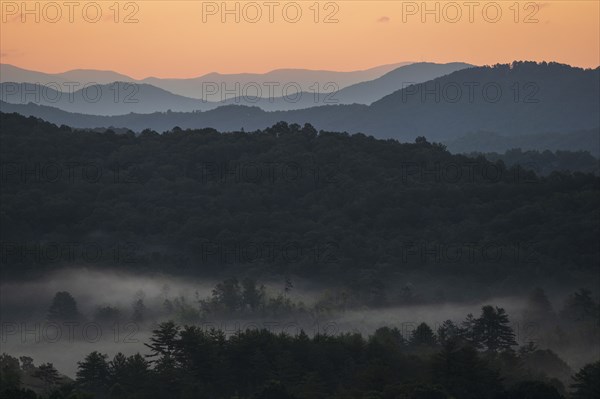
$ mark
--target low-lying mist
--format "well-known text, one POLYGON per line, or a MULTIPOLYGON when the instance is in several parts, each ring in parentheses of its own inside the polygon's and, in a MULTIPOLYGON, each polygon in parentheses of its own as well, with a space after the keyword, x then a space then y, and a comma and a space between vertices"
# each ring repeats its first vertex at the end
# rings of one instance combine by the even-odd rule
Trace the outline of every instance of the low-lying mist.
MULTIPOLYGON (((62 269, 38 280, 21 282, 3 282, 0 286, 1 351, 14 356, 31 356, 37 363, 52 362, 61 373, 74 378, 78 362, 93 350, 105 353, 111 357, 120 352, 128 355, 147 352, 145 345, 159 323, 167 320, 223 330, 228 336, 245 329, 267 329, 277 333, 298 334, 301 330, 310 335, 325 334, 359 333, 366 337, 385 325, 398 328, 407 340, 420 323, 425 322, 435 331, 446 319, 460 324, 468 314, 478 315, 483 305, 491 305, 505 309, 510 318, 519 346, 534 342, 541 348, 552 348, 574 369, 597 359, 600 347, 581 344, 574 339, 557 341, 550 322, 526 319, 531 300, 524 296, 506 296, 468 302, 454 302, 446 301, 379 306, 368 304, 348 306, 333 306, 331 299, 346 295, 337 287, 329 287, 295 278, 293 289, 276 280, 261 282, 260 290, 264 304, 255 308, 243 307, 239 311, 233 312, 215 305, 215 288, 221 283, 217 280, 188 278, 157 274, 139 275, 110 270, 86 269, 62 269), (68 292, 76 302, 77 309, 81 316, 77 321, 50 321, 48 313, 57 292, 68 292)), ((551 307, 558 310, 565 297, 550 298, 551 307)), ((572 337, 579 335, 574 326, 572 337)))

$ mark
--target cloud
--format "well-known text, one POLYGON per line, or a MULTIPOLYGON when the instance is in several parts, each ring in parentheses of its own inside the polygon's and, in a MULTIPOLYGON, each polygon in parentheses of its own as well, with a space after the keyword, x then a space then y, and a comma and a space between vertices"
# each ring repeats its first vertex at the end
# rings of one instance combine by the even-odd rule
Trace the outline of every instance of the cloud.
POLYGON ((386 16, 383 16, 381 17, 376 21, 382 23, 386 23, 390 21, 390 17, 386 16))

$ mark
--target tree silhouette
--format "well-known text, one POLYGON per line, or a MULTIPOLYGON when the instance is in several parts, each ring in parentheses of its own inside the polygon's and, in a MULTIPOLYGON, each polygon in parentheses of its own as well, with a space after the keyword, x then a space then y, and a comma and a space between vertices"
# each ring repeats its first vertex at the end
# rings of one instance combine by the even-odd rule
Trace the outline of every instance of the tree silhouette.
POLYGON ((440 344, 445 344, 449 340, 454 338, 458 336, 460 332, 459 327, 456 326, 455 323, 450 320, 445 320, 442 324, 438 329, 437 333, 437 337, 440 344))
POLYGON ((461 345, 459 338, 449 340, 443 347, 442 351, 434 357, 432 368, 435 381, 441 384, 452 394, 457 398, 466 399, 482 399, 493 398, 502 391, 502 388, 499 374, 489 367, 487 363, 479 358, 478 353, 475 348, 469 345, 461 345))
POLYGON ((178 385, 180 373, 176 356, 178 349, 178 342, 180 331, 180 327, 171 321, 159 323, 158 328, 154 330, 149 344, 144 344, 151 350, 151 354, 146 357, 154 359, 150 361, 154 366, 153 371, 160 382, 161 390, 165 390, 170 389, 174 396, 178 385))
POLYGON ((62 292, 57 292, 54 297, 51 305, 49 309, 47 317, 49 321, 74 321, 79 320, 81 316, 78 310, 76 301, 69 292, 64 291, 62 292))
POLYGON ((518 344, 515 340, 515 334, 510 326, 510 322, 508 316, 503 308, 488 306, 483 306, 481 316, 475 322, 473 330, 475 336, 487 351, 494 352, 510 349, 518 344))
POLYGON ((417 327, 411 334, 409 342, 412 346, 434 346, 437 340, 433 331, 426 323, 420 323, 417 327))
POLYGON ((127 383, 127 357, 123 354, 119 352, 113 358, 108 364, 108 368, 110 379, 111 385, 116 384, 122 385, 127 383))
POLYGON ((102 393, 106 391, 108 387, 110 373, 107 361, 107 356, 96 351, 94 351, 87 355, 84 360, 78 363, 78 369, 76 375, 76 381, 83 389, 95 393, 102 393))
POLYGON ((460 328, 458 330, 458 336, 470 343, 476 348, 481 348, 480 337, 477 336, 476 326, 477 324, 477 320, 472 313, 469 313, 461 324, 460 328))
POLYGON ((566 301, 564 309, 561 312, 561 316, 568 320, 575 321, 582 321, 591 320, 597 322, 599 313, 600 306, 593 300, 591 291, 584 289, 580 289, 580 290, 571 295, 566 301))
POLYGON ((264 286, 258 287, 256 285, 256 281, 249 278, 245 278, 242 283, 243 292, 242 293, 242 300, 244 305, 248 307, 252 310, 257 310, 265 295, 264 290, 264 286))
POLYGON ((285 277, 284 290, 284 294, 287 295, 289 294, 294 287, 293 283, 291 279, 287 274, 285 277))
POLYGON ((142 298, 140 298, 134 301, 133 306, 132 321, 139 323, 143 322, 145 318, 146 308, 146 307, 142 298))
POLYGON ((215 302, 223 305, 227 310, 231 311, 235 311, 239 309, 242 303, 242 294, 239 282, 236 278, 229 278, 218 284, 213 291, 212 295, 215 302))
POLYGON ((600 397, 600 361, 584 366, 580 371, 573 376, 573 383, 571 386, 572 394, 572 398, 577 399, 595 399, 600 397))
POLYGON ((21 367, 23 371, 28 372, 35 370, 35 366, 32 358, 28 356, 20 356, 19 359, 21 363, 21 367))
POLYGON ((22 378, 22 374, 19 365, 19 361, 15 358, 11 356, 3 353, 0 357, 0 387, 3 389, 19 389, 21 382, 22 378))
POLYGON ((509 389, 505 397, 509 399, 564 399, 564 396, 560 394, 555 387, 542 381, 521 381, 509 389))
POLYGON ((44 383, 45 390, 48 391, 57 384, 60 380, 60 376, 58 372, 54 367, 52 363, 44 363, 39 366, 33 375, 43 381, 44 383))

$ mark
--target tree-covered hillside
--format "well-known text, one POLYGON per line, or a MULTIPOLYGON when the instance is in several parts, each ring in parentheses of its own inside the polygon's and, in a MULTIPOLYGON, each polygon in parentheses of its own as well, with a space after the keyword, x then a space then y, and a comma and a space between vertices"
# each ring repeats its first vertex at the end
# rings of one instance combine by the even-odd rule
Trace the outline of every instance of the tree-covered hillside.
POLYGON ((123 268, 214 275, 230 274, 290 274, 374 288, 384 286, 387 279, 405 272, 453 276, 489 284, 507 280, 512 288, 525 284, 533 277, 562 279, 567 272, 592 273, 599 259, 598 176, 555 172, 544 178, 516 166, 508 168, 501 162, 450 154, 444 147, 419 138, 416 143, 407 144, 355 134, 333 133, 282 123, 261 131, 222 134, 212 129, 182 130, 177 128, 163 134, 145 130, 141 135, 82 132, 13 114, 1 114, 2 198, 2 275, 18 277, 68 264, 102 264, 123 268))

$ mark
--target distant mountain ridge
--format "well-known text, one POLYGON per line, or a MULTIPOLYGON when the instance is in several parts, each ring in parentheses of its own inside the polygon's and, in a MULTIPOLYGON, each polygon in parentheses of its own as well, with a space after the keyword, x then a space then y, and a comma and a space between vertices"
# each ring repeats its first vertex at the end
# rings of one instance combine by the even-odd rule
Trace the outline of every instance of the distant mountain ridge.
MULTIPOLYGON (((125 75, 110 71, 88 70, 74 70, 56 74, 52 74, 24 69, 8 64, 0 64, 0 83, 12 82, 21 83, 37 83, 43 85, 54 83, 62 86, 69 82, 79 82, 81 86, 96 84, 108 84, 114 82, 133 82, 141 84, 149 84, 177 95, 214 102, 218 102, 225 98, 220 97, 222 85, 224 90, 235 90, 236 83, 240 86, 239 91, 250 91, 258 84, 266 93, 272 83, 278 83, 280 88, 286 84, 293 87, 300 86, 300 91, 309 91, 316 84, 320 88, 330 82, 335 83, 339 89, 361 82, 375 79, 399 67, 411 64, 410 62, 398 63, 378 66, 364 70, 343 72, 320 70, 294 69, 278 69, 265 73, 222 74, 213 72, 192 78, 162 78, 150 77, 138 80, 125 75), (219 88, 219 92, 213 94, 215 85, 219 88)), ((273 97, 282 97, 281 92, 273 97)))
POLYGON ((79 82, 81 85, 90 83, 101 84, 108 84, 116 81, 129 82, 133 82, 134 79, 126 75, 111 71, 93 70, 82 69, 72 70, 61 73, 47 73, 35 71, 17 67, 10 64, 0 64, 0 83, 12 82, 21 83, 36 83, 44 85, 55 83, 62 86, 70 82, 79 82))
POLYGON ((14 105, 3 103, 2 110, 40 117, 53 123, 85 128, 104 127, 126 127, 136 131, 147 129, 164 131, 174 127, 189 128, 211 127, 223 131, 235 131, 243 128, 248 131, 264 128, 280 121, 303 124, 310 123, 318 129, 333 131, 362 132, 380 138, 393 138, 403 141, 412 141, 417 136, 425 136, 431 140, 447 142, 473 132, 486 131, 509 137, 514 137, 545 133, 597 129, 600 125, 600 101, 598 97, 600 86, 600 69, 583 69, 555 63, 517 62, 510 64, 463 69, 433 80, 399 90, 370 105, 343 105, 323 106, 291 111, 266 112, 257 107, 229 105, 204 112, 186 113, 173 112, 144 115, 134 114, 110 117, 67 113, 54 108, 31 105, 14 105), (458 88, 463 90, 462 96, 458 96, 450 90, 458 88), (472 94, 466 89, 470 86, 474 88, 472 94))
MULTIPOLYGON (((174 94, 151 84, 125 81, 112 82, 108 84, 68 86, 65 81, 65 91, 57 82, 41 85, 13 81, 0 83, 0 100, 15 104, 30 102, 58 108, 64 111, 96 115, 121 115, 131 113, 150 113, 170 110, 180 112, 207 111, 223 105, 236 105, 257 106, 266 111, 277 111, 301 109, 330 104, 368 104, 410 84, 419 83, 471 66, 463 63, 440 64, 428 63, 416 63, 399 67, 377 79, 359 83, 331 93, 337 86, 333 84, 317 85, 313 87, 314 92, 298 92, 299 86, 293 86, 286 96, 262 98, 246 95, 221 101, 221 89, 216 85, 205 85, 203 89, 214 90, 214 101, 206 101, 174 94)), ((233 94, 245 92, 238 83, 233 94)), ((264 91, 261 95, 272 95, 268 91, 264 91)), ((260 86, 254 85, 257 90, 261 90, 260 86)))
POLYGON ((227 99, 226 92, 240 92, 235 97, 255 95, 258 89, 263 93, 258 97, 281 97, 285 95, 285 90, 289 88, 293 92, 321 92, 326 85, 333 83, 338 90, 353 84, 377 78, 394 69, 410 64, 405 62, 380 66, 364 70, 343 72, 320 70, 290 69, 278 69, 263 74, 251 73, 229 74, 212 73, 195 78, 181 79, 169 79, 147 78, 139 82, 148 83, 174 93, 193 98, 214 102, 222 101, 227 99), (268 95, 272 89, 275 95, 268 95), (215 94, 215 86, 218 90, 215 94))
POLYGON ((325 85, 317 91, 297 93, 293 92, 286 97, 268 98, 237 98, 229 99, 223 102, 232 105, 242 105, 257 106, 266 111, 294 110, 326 105, 338 105, 361 104, 367 105, 409 85, 421 83, 446 75, 458 70, 475 67, 471 64, 459 63, 440 64, 423 62, 406 65, 395 69, 378 78, 371 80, 354 84, 339 90, 335 91, 331 85, 325 85))
POLYGON ((141 84, 123 81, 106 84, 92 85, 66 92, 54 90, 52 85, 47 86, 27 83, 5 82, 0 84, 0 100, 14 104, 25 104, 31 102, 43 106, 54 107, 67 112, 106 116, 128 114, 132 113, 147 114, 155 112, 171 110, 182 112, 192 112, 198 110, 208 110, 220 105, 177 95, 148 84, 141 84))
POLYGON ((342 104, 350 104, 354 103, 369 104, 382 98, 396 91, 412 84, 422 83, 451 73, 460 70, 475 67, 474 65, 458 62, 441 64, 421 62, 412 64, 393 70, 374 80, 358 83, 340 90, 336 96, 342 104), (398 83, 403 85, 399 87, 398 83))

